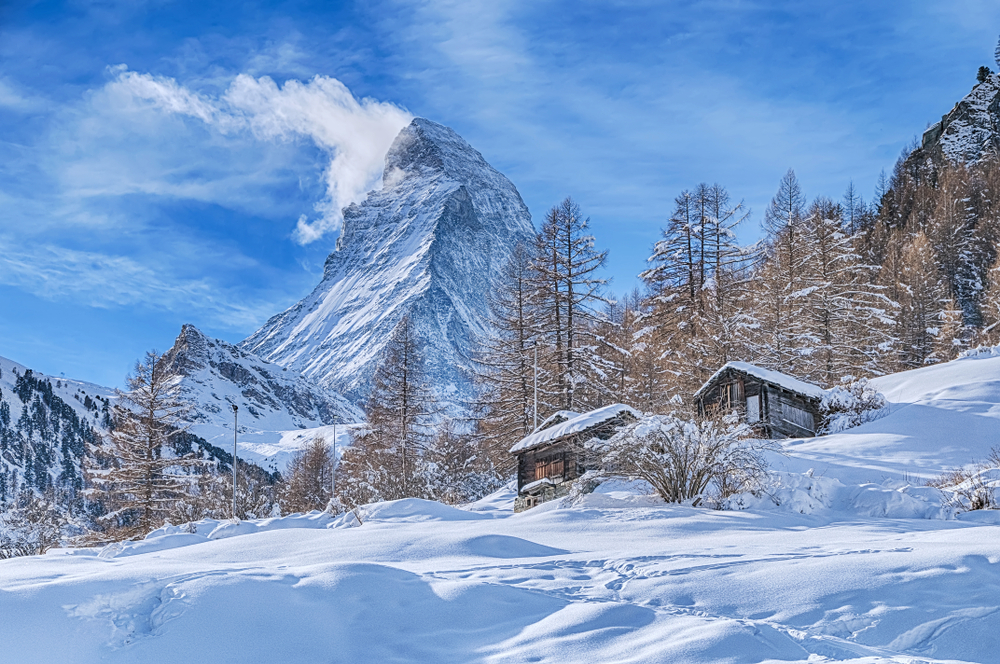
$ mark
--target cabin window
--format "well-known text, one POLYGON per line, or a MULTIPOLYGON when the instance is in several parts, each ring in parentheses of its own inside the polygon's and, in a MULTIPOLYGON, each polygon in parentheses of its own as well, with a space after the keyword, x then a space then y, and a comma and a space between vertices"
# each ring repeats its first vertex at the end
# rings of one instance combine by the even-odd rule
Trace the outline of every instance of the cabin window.
POLYGON ((720 386, 720 406, 727 409, 732 409, 736 407, 743 398, 743 387, 740 381, 735 381, 720 386))
POLYGON ((564 461, 561 456, 535 460, 535 470, 534 479, 538 480, 551 477, 561 477, 564 473, 564 461))
POLYGON ((760 421, 760 399, 759 394, 746 398, 747 410, 747 419, 748 423, 756 423, 760 421))

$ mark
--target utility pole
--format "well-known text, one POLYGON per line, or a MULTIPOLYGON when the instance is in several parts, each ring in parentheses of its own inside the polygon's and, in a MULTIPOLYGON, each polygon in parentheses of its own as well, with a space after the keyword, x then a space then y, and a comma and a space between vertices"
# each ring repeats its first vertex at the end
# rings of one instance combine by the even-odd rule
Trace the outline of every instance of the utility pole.
POLYGON ((407 492, 407 460, 406 456, 407 448, 405 415, 405 400, 400 405, 400 441, 402 453, 402 485, 404 497, 408 497, 407 492))
POLYGON ((333 420, 333 451, 331 477, 331 512, 332 510, 332 506, 335 499, 335 475, 337 464, 337 424, 338 416, 334 413, 333 420))
POLYGON ((232 463, 233 469, 233 489, 232 512, 232 519, 237 521, 237 443, 238 421, 238 406, 232 403, 232 408, 234 415, 234 438, 233 459, 232 463))
POLYGON ((538 426, 538 345, 536 340, 534 346, 534 409, 533 407, 534 415, 534 430, 537 430, 538 426))

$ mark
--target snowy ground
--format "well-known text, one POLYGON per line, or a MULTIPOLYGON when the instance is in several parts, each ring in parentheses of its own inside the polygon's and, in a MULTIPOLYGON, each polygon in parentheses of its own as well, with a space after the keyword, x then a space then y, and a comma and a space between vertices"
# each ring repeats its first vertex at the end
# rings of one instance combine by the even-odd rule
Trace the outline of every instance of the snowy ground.
MULTIPOLYGON (((314 439, 319 438, 332 446, 335 432, 338 459, 351 443, 351 432, 363 425, 355 423, 348 423, 287 431, 258 430, 241 425, 238 437, 238 452, 240 460, 248 460, 265 469, 283 472, 294 454, 310 444, 314 439)), ((231 428, 227 430, 212 424, 196 424, 189 428, 191 432, 204 438, 214 445, 231 452, 233 441, 231 428)))
POLYGON ((985 352, 982 357, 970 357, 943 364, 891 375, 871 381, 872 385, 884 394, 889 403, 889 416, 836 435, 790 442, 786 446, 787 458, 773 458, 775 467, 798 473, 813 468, 816 475, 835 477, 846 484, 879 483, 891 479, 922 483, 947 469, 960 467, 987 456, 991 448, 1000 445, 1000 356, 985 352))
POLYGON ((316 514, 248 524, 200 523, 196 533, 156 533, 144 542, 92 551, 55 551, 43 557, 0 562, 0 635, 7 661, 110 662, 385 662, 754 662, 855 661, 860 662, 993 661, 1000 648, 1000 526, 958 520, 835 519, 780 512, 722 512, 628 502, 598 494, 571 508, 552 503, 519 515, 509 513, 510 495, 476 512, 414 500, 378 505, 362 514, 363 524, 316 514))
POLYGON ((0 639, 4 661, 111 662, 866 662, 999 662, 1000 654, 1000 511, 953 514, 921 480, 988 453, 1000 413, 1000 359, 986 356, 880 379, 893 410, 883 419, 829 438, 789 442, 774 484, 761 499, 745 498, 744 510, 720 511, 664 505, 634 486, 607 486, 577 502, 557 501, 514 515, 510 490, 461 510, 417 499, 380 504, 337 519, 318 513, 254 522, 207 522, 159 530, 144 541, 94 550, 55 550, 44 556, 0 561, 0 639))

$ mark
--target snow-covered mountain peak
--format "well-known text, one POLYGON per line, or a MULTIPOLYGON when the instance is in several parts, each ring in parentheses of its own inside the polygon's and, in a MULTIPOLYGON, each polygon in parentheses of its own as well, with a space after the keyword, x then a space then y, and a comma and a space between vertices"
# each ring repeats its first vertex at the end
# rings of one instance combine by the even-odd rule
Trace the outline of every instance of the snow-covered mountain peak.
POLYGON ((400 175, 425 175, 430 173, 455 174, 459 178, 477 169, 491 169, 481 154, 450 128, 422 118, 416 118, 398 135, 387 154, 383 179, 391 184, 397 182, 400 175))
POLYGON ((469 364, 471 335, 482 332, 486 316, 486 294, 514 246, 531 240, 533 229, 528 211, 514 185, 453 130, 419 117, 401 131, 387 154, 382 190, 371 192, 366 200, 344 209, 344 226, 335 251, 327 259, 322 280, 312 293, 290 309, 272 318, 240 347, 341 391, 358 402, 366 400, 370 381, 388 339, 404 314, 410 315, 428 359, 426 368, 443 399, 457 401, 468 395, 471 383, 465 371, 469 364))
POLYGON ((239 407, 241 429, 284 431, 332 424, 336 415, 342 422, 356 421, 363 417, 359 411, 338 394, 314 384, 296 372, 266 361, 224 341, 208 337, 192 325, 184 325, 173 346, 164 356, 171 369, 181 376, 181 388, 184 398, 194 406, 195 432, 208 439, 214 438, 219 428, 231 430, 233 403, 239 407))

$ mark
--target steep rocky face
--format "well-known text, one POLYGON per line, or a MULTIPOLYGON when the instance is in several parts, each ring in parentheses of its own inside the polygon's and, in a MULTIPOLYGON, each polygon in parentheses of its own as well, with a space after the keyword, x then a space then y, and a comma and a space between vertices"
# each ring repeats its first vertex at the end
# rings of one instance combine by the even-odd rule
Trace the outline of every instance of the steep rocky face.
POLYGON ((530 214, 513 184, 488 164, 481 155, 450 128, 418 118, 399 134, 387 155, 382 190, 371 192, 365 202, 344 209, 344 227, 335 251, 327 258, 323 279, 310 295, 288 310, 272 318, 240 347, 334 388, 361 404, 367 397, 372 376, 388 339, 404 313, 410 315, 427 358, 427 371, 440 397, 454 405, 470 395, 471 382, 468 376, 471 336, 484 331, 487 293, 515 244, 530 242, 533 234, 530 214))
POLYGON ((184 325, 174 345, 164 356, 171 369, 181 376, 181 390, 185 399, 193 405, 192 423, 230 429, 233 419, 232 404, 239 406, 240 430, 282 431, 332 424, 336 415, 341 422, 360 421, 362 413, 338 394, 314 384, 295 372, 266 361, 223 341, 209 338, 192 325, 184 325))
POLYGON ((968 95, 956 104, 952 110, 924 132, 920 146, 908 158, 922 164, 929 162, 935 166, 942 164, 945 160, 970 164, 977 162, 985 155, 1000 153, 1000 74, 992 74, 985 81, 978 83, 968 95))

